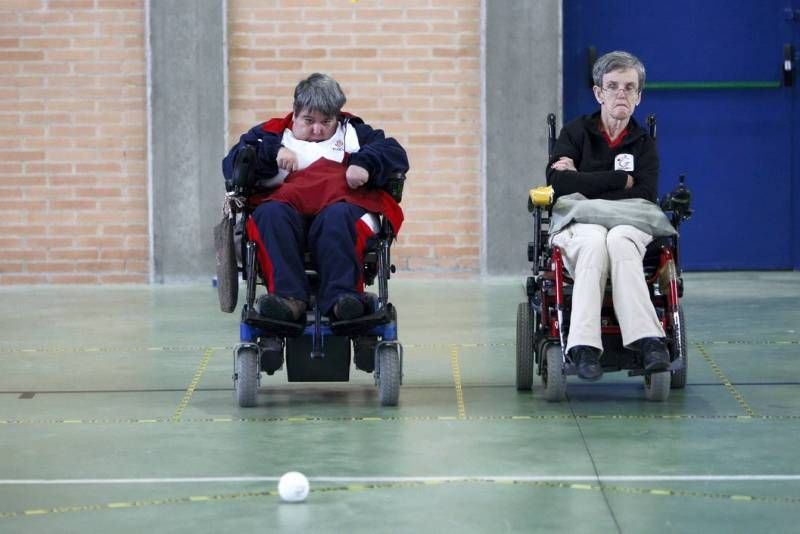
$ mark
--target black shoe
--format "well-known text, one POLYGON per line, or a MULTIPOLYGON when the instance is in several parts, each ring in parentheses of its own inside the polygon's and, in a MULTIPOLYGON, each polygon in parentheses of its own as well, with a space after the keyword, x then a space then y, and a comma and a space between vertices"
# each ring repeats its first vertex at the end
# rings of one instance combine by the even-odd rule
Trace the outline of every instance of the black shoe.
POLYGON ((298 299, 281 297, 273 294, 269 294, 260 296, 257 303, 258 313, 263 316, 272 319, 283 321, 298 321, 306 310, 306 303, 298 299))
POLYGON ((377 342, 377 338, 363 337, 358 337, 353 339, 353 357, 356 367, 366 372, 373 372, 375 367, 375 349, 377 342))
POLYGON ((578 345, 571 348, 569 352, 571 358, 576 365, 579 378, 589 381, 595 381, 600 379, 604 373, 600 361, 600 351, 596 348, 589 346, 578 345))
POLYGON ((670 356, 666 346, 662 339, 653 337, 648 337, 636 341, 635 345, 642 355, 643 366, 646 373, 654 373, 667 371, 670 364, 670 356))
POLYGON ((354 295, 346 294, 338 298, 332 310, 332 314, 337 321, 354 320, 364 315, 364 305, 361 299, 354 295))

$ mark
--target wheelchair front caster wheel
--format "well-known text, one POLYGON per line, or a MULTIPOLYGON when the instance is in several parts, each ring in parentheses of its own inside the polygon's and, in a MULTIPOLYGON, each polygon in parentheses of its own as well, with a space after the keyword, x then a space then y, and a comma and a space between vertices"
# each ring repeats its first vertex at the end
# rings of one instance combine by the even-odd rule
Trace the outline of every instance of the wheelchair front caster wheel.
POLYGON ((401 365, 397 346, 390 345, 380 346, 377 355, 377 369, 378 373, 377 377, 378 395, 380 402, 382 406, 395 406, 398 404, 400 383, 401 379, 401 365))
POLYGON ((234 383, 237 402, 240 407, 253 407, 256 405, 260 374, 259 366, 260 364, 258 351, 250 347, 240 348, 236 353, 235 358, 235 368, 234 383))
POLYGON ((647 400, 659 402, 666 401, 669 396, 671 383, 671 372, 660 372, 647 375, 645 375, 644 380, 645 396, 647 400))
POLYGON ((541 375, 544 387, 544 396, 547 401, 554 402, 559 402, 564 400, 566 392, 566 376, 564 372, 560 345, 556 344, 547 344, 544 349, 546 366, 541 375))

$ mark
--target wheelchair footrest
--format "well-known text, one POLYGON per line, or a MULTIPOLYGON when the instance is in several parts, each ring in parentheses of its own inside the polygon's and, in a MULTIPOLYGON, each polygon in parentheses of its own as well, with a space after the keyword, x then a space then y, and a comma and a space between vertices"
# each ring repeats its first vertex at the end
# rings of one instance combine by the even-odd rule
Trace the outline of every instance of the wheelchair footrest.
POLYGON ((331 330, 338 335, 349 335, 359 333, 373 327, 389 323, 392 320, 387 312, 387 306, 371 314, 362 316, 353 320, 341 321, 335 321, 330 324, 331 330))
MULTIPOLYGON (((684 368, 684 364, 683 359, 679 358, 673 361, 665 371, 658 371, 661 372, 670 372, 679 370, 684 368)), ((633 369, 628 371, 628 376, 643 376, 649 374, 642 368, 637 369, 633 369)))
POLYGON ((297 337, 303 333, 305 325, 295 322, 291 322, 276 320, 261 316, 254 310, 250 309, 245 312, 243 322, 246 324, 268 332, 270 335, 290 337, 297 337))

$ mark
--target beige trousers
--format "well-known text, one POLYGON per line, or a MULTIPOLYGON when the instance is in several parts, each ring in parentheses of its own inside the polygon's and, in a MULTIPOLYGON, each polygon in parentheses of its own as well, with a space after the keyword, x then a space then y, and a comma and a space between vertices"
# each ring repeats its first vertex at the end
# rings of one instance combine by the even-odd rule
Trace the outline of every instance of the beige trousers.
POLYGON ((560 247, 566 266, 574 281, 567 350, 577 345, 586 345, 602 349, 600 316, 607 278, 610 269, 614 310, 621 329, 624 347, 643 337, 664 337, 664 333, 651 301, 643 272, 642 263, 647 245, 653 240, 652 236, 632 226, 620 225, 608 230, 603 226, 591 224, 573 223, 551 238, 552 244, 560 247))

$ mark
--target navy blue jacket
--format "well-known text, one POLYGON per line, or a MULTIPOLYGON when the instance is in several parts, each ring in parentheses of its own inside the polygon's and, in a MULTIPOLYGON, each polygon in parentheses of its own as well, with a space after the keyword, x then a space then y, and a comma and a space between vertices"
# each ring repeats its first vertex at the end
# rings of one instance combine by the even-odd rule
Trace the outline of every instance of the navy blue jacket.
MULTIPOLYGON (((385 136, 382 130, 373 128, 366 124, 358 117, 344 113, 339 121, 346 121, 355 128, 360 146, 359 151, 349 155, 348 165, 357 165, 367 170, 369 174, 369 179, 366 185, 372 188, 383 188, 387 183, 389 177, 396 173, 407 173, 409 166, 406 150, 393 138, 385 136)), ((273 119, 255 126, 241 136, 239 142, 231 148, 228 154, 222 161, 222 171, 226 179, 231 179, 233 171, 233 163, 240 148, 246 145, 258 146, 258 164, 254 170, 257 180, 270 178, 278 174, 277 155, 280 148, 284 130, 291 124, 292 114, 285 117, 273 119)))

